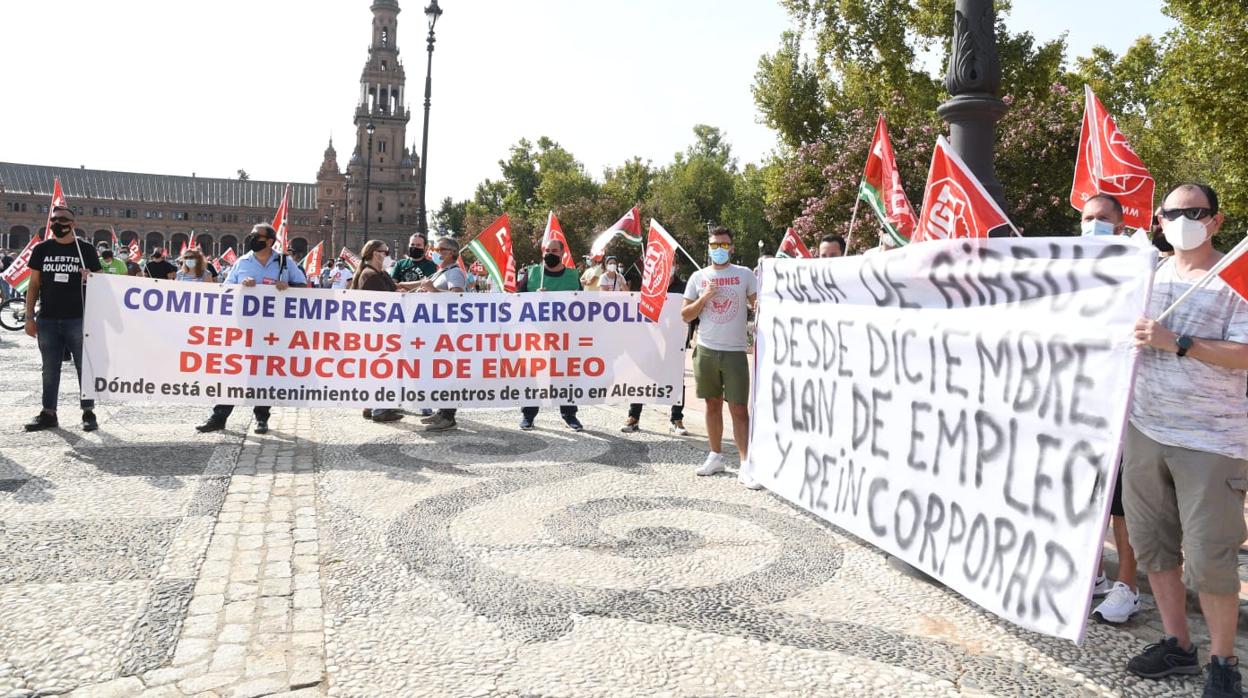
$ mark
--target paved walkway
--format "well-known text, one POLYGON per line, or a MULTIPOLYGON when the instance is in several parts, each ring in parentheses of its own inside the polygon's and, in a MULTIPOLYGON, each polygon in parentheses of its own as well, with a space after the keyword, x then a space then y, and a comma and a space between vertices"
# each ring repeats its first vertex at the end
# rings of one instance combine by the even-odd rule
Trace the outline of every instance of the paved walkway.
MULTIPOLYGON (((697 479, 691 472, 705 450, 701 439, 669 436, 665 409, 647 408, 641 434, 621 435, 622 408, 584 408, 585 434, 569 433, 554 410, 542 411, 536 432, 518 432, 515 410, 461 412, 461 430, 427 438, 411 419, 384 425, 362 421, 356 411, 275 410, 270 435, 249 435, 250 414, 239 409, 225 433, 198 435, 192 429, 208 412, 198 407, 103 406, 99 433, 83 435, 68 409, 64 429, 26 436, 19 429, 38 404, 38 360, 31 341, 0 335, 0 523, 0 696, 455 696, 1194 695, 1199 680, 1141 681, 1122 672, 1125 659, 1160 633, 1152 601, 1129 627, 1092 626, 1083 647, 1019 631, 945 591, 899 575, 873 550, 765 492, 746 491, 730 476, 697 479)), ((687 424, 700 430, 701 415, 692 404, 687 424)))

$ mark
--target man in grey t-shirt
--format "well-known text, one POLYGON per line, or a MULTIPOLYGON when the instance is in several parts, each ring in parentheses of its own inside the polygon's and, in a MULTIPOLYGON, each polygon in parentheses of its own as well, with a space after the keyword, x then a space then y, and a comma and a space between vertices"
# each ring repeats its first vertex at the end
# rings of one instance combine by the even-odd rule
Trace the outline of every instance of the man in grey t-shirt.
MULTIPOLYGON (((446 237, 437 241, 435 248, 441 260, 437 270, 433 275, 415 283, 417 291, 422 292, 440 293, 445 292, 463 293, 467 284, 466 275, 459 266, 459 257, 460 247, 454 239, 446 237)), ((458 408, 443 408, 433 415, 425 417, 421 420, 426 426, 425 431, 438 432, 457 428, 456 416, 458 408)))
MULTIPOLYGON (((1241 696, 1234 647, 1238 615, 1237 551, 1248 535, 1243 513, 1248 474, 1248 304, 1215 274, 1209 283, 1194 293, 1162 322, 1142 317, 1134 331, 1140 359, 1124 455, 1124 505, 1130 538, 1140 564, 1147 572, 1166 635, 1127 663, 1129 672, 1149 678, 1201 672, 1196 650, 1191 641, 1185 612, 1185 584, 1198 592, 1212 642, 1205 695, 1241 696)), ((1161 214, 1163 231, 1176 254, 1156 271, 1148 315, 1155 319, 1223 257, 1211 244, 1223 221, 1215 192, 1206 185, 1185 184, 1175 187, 1164 197, 1161 214)))

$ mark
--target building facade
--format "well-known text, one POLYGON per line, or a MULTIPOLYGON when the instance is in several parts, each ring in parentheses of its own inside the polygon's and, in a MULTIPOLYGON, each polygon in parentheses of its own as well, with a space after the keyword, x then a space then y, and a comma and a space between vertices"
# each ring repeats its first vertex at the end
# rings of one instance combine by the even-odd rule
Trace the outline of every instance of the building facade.
MULTIPOLYGON (((165 248, 177 255, 183 244, 195 245, 215 257, 231 247, 241 254, 240 244, 254 223, 272 221, 287 183, 278 182, 135 173, 0 162, 0 247, 19 250, 34 236, 43 235, 54 181, 59 178, 69 205, 75 210, 79 236, 98 243, 108 243, 114 230, 122 245, 138 241, 144 252, 165 248)), ((370 47, 361 78, 359 101, 354 109, 355 141, 345 172, 340 168, 331 138, 314 183, 290 183, 289 249, 297 258, 321 241, 331 256, 344 245, 358 252, 366 239, 385 239, 397 250, 406 249, 406 237, 416 231, 420 183, 418 158, 406 144, 406 127, 410 117, 405 99, 405 76, 397 44, 398 0, 373 0, 370 47)))

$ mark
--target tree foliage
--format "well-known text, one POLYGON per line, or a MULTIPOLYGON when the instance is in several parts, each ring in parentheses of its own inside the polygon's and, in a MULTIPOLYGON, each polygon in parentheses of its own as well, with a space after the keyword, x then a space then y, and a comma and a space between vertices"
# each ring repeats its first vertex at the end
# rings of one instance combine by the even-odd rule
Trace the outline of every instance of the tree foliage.
MULTIPOLYGON (((1076 230, 1077 213, 1066 203, 1076 157, 1084 83, 1090 84, 1157 179, 1159 193, 1176 180, 1208 181, 1221 191, 1228 214, 1241 219, 1248 206, 1248 114, 1241 107, 1248 95, 1248 5, 1238 0, 1166 0, 1165 9, 1179 24, 1163 38, 1141 36, 1121 57, 1098 45, 1087 57, 1068 57, 1064 39, 1040 43, 1029 32, 1010 31, 1008 3, 998 2, 997 40, 1002 69, 1002 91, 1010 109, 997 127, 996 170, 1005 190, 1008 215, 1029 234, 1070 234, 1076 230)), ((936 106, 947 97, 941 76, 925 71, 922 56, 942 46, 947 64, 953 0, 779 0, 792 16, 793 27, 781 37, 777 51, 760 59, 753 90, 762 121, 777 130, 779 146, 764 169, 764 197, 768 219, 777 224, 791 220, 809 241, 825 232, 848 232, 858 182, 877 113, 886 115, 906 190, 918 210, 933 142, 946 129, 936 115, 936 106)), ((873 244, 880 227, 860 210, 854 229, 855 247, 873 244)), ((1218 244, 1232 242, 1230 232, 1218 244)))
MULTIPOLYGON (((520 264, 533 263, 549 210, 557 214, 575 253, 584 255, 592 238, 636 204, 646 221, 656 217, 695 257, 703 254, 707 225, 725 224, 737 233, 737 262, 753 265, 760 241, 773 254, 785 227, 792 225, 810 245, 826 233, 852 234, 853 248, 874 246, 881 228, 863 206, 850 230, 858 186, 878 113, 886 116, 906 193, 919 211, 933 144, 946 129, 936 107, 947 98, 940 66, 947 64, 954 0, 778 0, 793 20, 774 52, 760 57, 752 89, 760 120, 776 132, 777 147, 762 163, 738 163, 727 135, 711 125, 694 125, 690 144, 663 165, 632 156, 596 176, 557 142, 547 137, 519 140, 499 162, 498 176, 481 182, 469 200, 443 202, 435 218, 436 226, 472 237, 504 211, 512 217, 515 253, 520 264)), ((1233 245, 1248 208, 1248 93, 1248 6, 1241 0, 1165 0, 1164 9, 1178 24, 1163 37, 1141 36, 1121 56, 1099 45, 1086 56, 1069 56, 1064 38, 1043 42, 1010 26, 1009 3, 998 0, 997 34, 1003 97, 1010 108, 997 127, 995 170, 1005 189, 1006 211, 1024 234, 1075 234, 1078 214, 1068 203, 1083 106, 1083 84, 1091 86, 1154 175, 1160 192, 1179 180, 1208 181, 1218 189, 1230 221, 1218 245, 1233 245)), ((617 243, 611 250, 627 268, 637 261, 640 250, 617 243)))

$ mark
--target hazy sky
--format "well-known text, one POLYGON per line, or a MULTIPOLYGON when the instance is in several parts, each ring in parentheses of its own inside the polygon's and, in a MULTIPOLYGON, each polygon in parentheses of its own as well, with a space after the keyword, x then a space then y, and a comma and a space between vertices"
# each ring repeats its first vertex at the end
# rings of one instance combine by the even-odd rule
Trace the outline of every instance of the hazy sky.
MULTIPOLYGON (((163 0, 6 0, 0 15, 0 54, 6 103, 0 114, 0 160, 140 172, 231 177, 242 167, 255 179, 312 182, 331 131, 345 167, 354 134, 352 118, 370 34, 370 0, 215 0, 206 3, 163 0)), ((775 146, 774 134, 758 123, 750 88, 759 55, 773 50, 790 21, 774 0, 439 0, 445 12, 437 27, 429 156, 429 206, 446 196, 467 198, 481 179, 498 176, 497 162, 518 138, 547 135, 562 143, 599 178, 604 167, 638 155, 662 165, 692 140, 692 125, 704 122, 723 128, 741 161, 757 161, 775 146)), ((1139 34, 1164 32, 1172 22, 1160 13, 1161 0, 1015 0, 1009 26, 1027 28, 1044 40, 1068 31, 1070 54, 1085 54, 1094 43, 1122 52, 1139 34)), ((408 75, 409 143, 419 144, 425 61, 425 18, 416 0, 402 0, 397 40, 408 75)))

